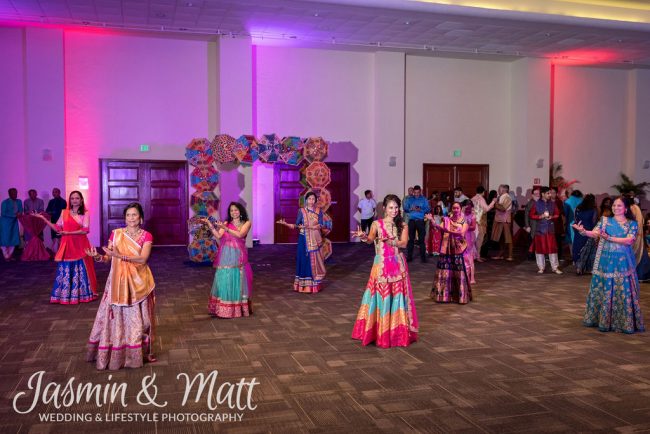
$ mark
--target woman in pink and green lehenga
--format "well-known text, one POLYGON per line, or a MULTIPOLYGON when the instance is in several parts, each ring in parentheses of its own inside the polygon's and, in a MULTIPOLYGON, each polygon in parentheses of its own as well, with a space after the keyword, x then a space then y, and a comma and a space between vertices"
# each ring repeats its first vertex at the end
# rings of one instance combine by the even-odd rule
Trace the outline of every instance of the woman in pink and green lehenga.
POLYGON ((214 262, 216 270, 208 305, 208 310, 211 315, 222 318, 233 318, 249 316, 252 312, 251 304, 252 280, 252 273, 245 242, 251 226, 246 210, 241 204, 232 201, 229 206, 228 217, 226 221, 217 223, 218 230, 208 219, 204 219, 213 234, 219 241, 219 250, 214 262))
POLYGON ((353 235, 368 243, 375 243, 375 259, 352 333, 352 338, 360 340, 364 346, 374 342, 379 347, 386 348, 398 346, 407 346, 417 341, 418 323, 407 264, 403 255, 398 249, 406 247, 408 240, 408 233, 400 214, 401 201, 396 195, 388 195, 384 200, 385 218, 374 221, 367 235, 359 229, 353 235))

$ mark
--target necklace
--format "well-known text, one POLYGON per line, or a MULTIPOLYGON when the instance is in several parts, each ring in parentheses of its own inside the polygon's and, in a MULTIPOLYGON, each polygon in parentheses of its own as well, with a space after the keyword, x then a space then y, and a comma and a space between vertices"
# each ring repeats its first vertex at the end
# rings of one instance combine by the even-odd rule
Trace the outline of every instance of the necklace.
POLYGON ((74 216, 78 215, 78 210, 71 209, 70 212, 70 214, 74 216))
POLYGON ((130 232, 128 227, 124 229, 126 230, 125 231, 129 237, 135 240, 141 234, 142 230, 141 228, 137 228, 135 232, 130 232))
POLYGON ((387 233, 389 233, 391 237, 395 237, 396 235, 395 231, 396 227, 396 226, 392 220, 388 221, 385 218, 384 221, 384 227, 387 233))

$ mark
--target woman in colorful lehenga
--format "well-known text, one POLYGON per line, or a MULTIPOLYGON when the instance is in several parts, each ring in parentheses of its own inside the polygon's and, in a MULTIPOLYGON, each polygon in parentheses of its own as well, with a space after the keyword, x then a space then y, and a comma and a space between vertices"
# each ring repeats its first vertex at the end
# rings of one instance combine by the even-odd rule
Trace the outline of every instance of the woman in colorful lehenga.
POLYGON ((417 341, 418 322, 407 265, 403 254, 398 250, 407 246, 408 238, 407 228, 400 215, 401 200, 395 195, 387 195, 383 202, 385 217, 372 223, 369 233, 365 234, 360 228, 351 234, 368 243, 374 243, 376 255, 352 332, 352 338, 361 340, 362 345, 368 345, 374 341, 378 347, 385 348, 400 346, 407 346, 411 343, 417 341))
POLYGON ((602 332, 613 331, 628 333, 645 331, 639 298, 639 283, 636 271, 636 261, 632 247, 639 228, 632 216, 629 207, 623 197, 615 199, 612 206, 613 217, 602 217, 592 231, 586 230, 581 223, 572 225, 581 235, 599 239, 589 292, 587 298, 583 324, 589 327, 598 327, 602 332))
MULTIPOLYGON (((442 303, 455 302, 461 304, 465 304, 472 300, 472 294, 464 258, 464 253, 467 247, 465 236, 469 226, 461 212, 461 207, 460 203, 453 203, 451 211, 451 216, 444 219, 442 225, 438 226, 443 233, 440 254, 437 265, 437 271, 431 295, 436 302, 442 303)), ((431 214, 426 216, 431 220, 431 214)))
POLYGON ((293 287, 294 291, 304 293, 318 293, 321 289, 321 285, 326 273, 322 248, 323 241, 321 235, 321 230, 324 226, 323 213, 316 205, 317 199, 315 193, 311 191, 306 194, 304 202, 305 206, 299 209, 296 224, 289 224, 282 220, 277 222, 293 229, 299 229, 299 233, 297 247, 297 255, 296 274, 293 287))
POLYGON ((226 222, 216 222, 218 229, 207 219, 202 219, 208 226, 220 245, 214 263, 216 270, 208 304, 208 310, 211 315, 223 318, 232 318, 248 316, 252 313, 251 303, 252 279, 252 273, 248 258, 246 243, 246 238, 251 226, 246 210, 241 204, 231 201, 226 222))
POLYGON ((75 304, 93 301, 97 298, 97 284, 93 260, 85 255, 85 250, 90 248, 90 243, 87 237, 89 230, 90 217, 85 207, 83 196, 79 191, 74 191, 69 194, 68 208, 62 211, 61 216, 56 224, 51 223, 47 218, 40 214, 33 214, 61 235, 60 245, 54 259, 58 262, 56 279, 51 294, 50 303, 57 304, 75 304))
POLYGON ((124 211, 126 227, 115 229, 111 234, 107 247, 103 247, 104 255, 100 255, 93 246, 85 253, 99 262, 111 262, 111 267, 103 295, 89 339, 86 360, 90 362, 95 361, 97 370, 142 367, 145 359, 150 362, 156 361, 151 351, 154 337, 154 312, 155 298, 154 291, 155 283, 150 269, 147 263, 151 252, 153 241, 152 235, 140 227, 144 220, 144 214, 140 204, 135 202, 127 205, 124 211))

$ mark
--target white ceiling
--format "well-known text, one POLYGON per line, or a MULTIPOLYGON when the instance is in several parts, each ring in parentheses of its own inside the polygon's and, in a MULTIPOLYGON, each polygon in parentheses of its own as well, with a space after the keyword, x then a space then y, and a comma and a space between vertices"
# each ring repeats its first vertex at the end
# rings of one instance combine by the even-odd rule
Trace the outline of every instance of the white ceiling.
MULTIPOLYGON (((577 17, 567 10, 552 14, 520 7, 516 10, 490 9, 498 0, 488 1, 483 8, 463 6, 468 3, 481 4, 479 0, 468 1, 398 0, 333 0, 327 1, 285 0, 0 0, 0 24, 33 23, 41 25, 88 26, 124 30, 138 30, 205 35, 217 34, 238 36, 251 35, 257 44, 334 45, 342 48, 395 49, 462 56, 480 56, 508 60, 518 56, 554 58, 566 63, 610 65, 622 67, 650 67, 650 1, 579 0, 548 0, 547 3, 568 4, 573 7, 585 5, 585 14, 577 17), (585 18, 588 5, 600 13, 599 17, 609 13, 615 20, 585 18), (627 16, 615 15, 623 11, 627 16)), ((545 4, 540 2, 520 0, 516 4, 545 4)), ((508 7, 508 0, 501 0, 501 6, 508 7)))

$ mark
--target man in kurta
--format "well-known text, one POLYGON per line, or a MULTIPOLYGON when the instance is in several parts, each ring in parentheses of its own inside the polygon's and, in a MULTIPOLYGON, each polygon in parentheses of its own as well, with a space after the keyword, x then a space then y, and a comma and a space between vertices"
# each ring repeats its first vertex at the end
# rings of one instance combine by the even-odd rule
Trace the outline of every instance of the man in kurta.
POLYGON ((509 189, 504 185, 500 185, 498 189, 499 196, 495 206, 496 212, 491 237, 492 241, 499 242, 500 246, 500 253, 492 259, 503 259, 507 248, 507 255, 506 260, 513 261, 513 255, 512 232, 511 226, 512 218, 512 200, 509 194, 509 189))
POLYGON ((476 251, 475 259, 479 262, 484 262, 484 259, 480 255, 481 247, 482 247, 487 230, 487 213, 496 205, 496 198, 491 201, 489 205, 487 203, 484 196, 486 191, 483 186, 478 186, 476 190, 476 195, 470 200, 473 202, 474 210, 476 215, 477 227, 476 251))
POLYGON ((532 246, 531 247, 535 253, 538 270, 540 274, 544 273, 546 260, 544 255, 548 255, 552 270, 555 274, 563 274, 559 269, 558 251, 555 233, 555 222, 559 215, 559 211, 555 203, 552 199, 550 189, 544 186, 541 190, 541 197, 530 210, 529 215, 530 219, 537 222, 532 246))
POLYGON ((13 259, 13 254, 16 246, 20 245, 20 234, 17 216, 23 212, 23 208, 22 201, 17 198, 18 194, 17 189, 11 188, 8 190, 9 198, 4 200, 1 205, 0 224, 0 246, 2 250, 4 258, 8 261, 13 259))

